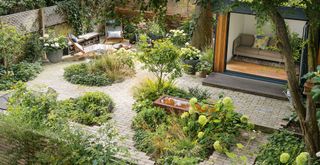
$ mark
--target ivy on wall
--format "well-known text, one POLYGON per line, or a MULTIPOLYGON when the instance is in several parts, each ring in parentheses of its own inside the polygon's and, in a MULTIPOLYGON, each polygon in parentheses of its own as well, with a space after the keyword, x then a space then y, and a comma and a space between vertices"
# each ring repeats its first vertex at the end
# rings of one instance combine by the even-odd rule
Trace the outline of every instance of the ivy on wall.
POLYGON ((5 15, 20 12, 24 11, 29 10, 37 9, 43 7, 55 5, 58 2, 63 0, 1 0, 0 3, 0 15, 5 15))

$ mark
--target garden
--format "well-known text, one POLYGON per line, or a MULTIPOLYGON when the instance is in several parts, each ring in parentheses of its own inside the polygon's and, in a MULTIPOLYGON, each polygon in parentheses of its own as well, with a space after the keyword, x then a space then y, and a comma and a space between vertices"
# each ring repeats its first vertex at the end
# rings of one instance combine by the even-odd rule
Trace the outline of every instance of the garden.
MULTIPOLYGON (((0 4, 0 143, 0 162, 7 164, 160 164, 187 165, 200 164, 315 165, 320 164, 320 141, 319 137, 320 117, 319 103, 320 95, 320 66, 309 67, 308 73, 303 76, 305 83, 299 87, 288 71, 288 89, 293 97, 289 102, 226 89, 204 86, 202 82, 214 69, 216 48, 213 39, 218 34, 216 13, 221 10, 226 12, 233 6, 224 6, 217 2, 205 1, 201 3, 190 4, 185 1, 175 2, 192 8, 193 15, 169 14, 172 6, 166 1, 137 1, 135 6, 120 0, 113 1, 87 0, 79 1, 41 0, 30 2, 23 0, 19 3, 6 0, 0 4), (63 17, 63 22, 48 26, 42 19, 35 19, 32 26, 40 22, 39 30, 30 31, 30 27, 21 28, 23 22, 18 26, 3 19, 12 15, 35 11, 39 18, 49 21, 50 16, 45 13, 54 5, 56 17, 63 17), (212 4, 221 5, 221 9, 210 8, 212 4), (210 18, 200 12, 209 12, 210 18), (201 27, 209 24, 209 30, 201 27), (257 113, 267 109, 267 113, 257 113), (301 97, 296 93, 301 90, 301 97)), ((264 0, 255 0, 247 3, 255 10, 271 15, 269 19, 274 22, 274 16, 268 12, 279 6, 276 1, 268 3, 264 0), (266 2, 266 8, 260 8, 266 2)), ((306 45, 307 41, 296 43, 297 35, 292 36, 287 39, 296 38, 287 43, 279 34, 279 43, 275 49, 282 50, 284 42, 291 46, 306 45)), ((289 67, 301 51, 295 49, 291 51, 292 58, 285 62, 289 67)), ((310 12, 318 9, 309 9, 312 2, 298 6, 310 12)), ((265 23, 267 18, 261 20, 262 15, 257 15, 257 24, 265 23)), ((279 22, 275 22, 274 31, 280 32, 279 22)), ((286 3, 281 1, 280 6, 292 7, 286 3)))

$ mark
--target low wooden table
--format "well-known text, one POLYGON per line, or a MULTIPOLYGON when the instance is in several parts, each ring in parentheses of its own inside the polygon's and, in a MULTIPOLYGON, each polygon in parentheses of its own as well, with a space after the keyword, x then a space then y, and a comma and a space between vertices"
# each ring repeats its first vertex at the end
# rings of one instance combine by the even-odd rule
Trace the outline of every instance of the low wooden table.
POLYGON ((189 100, 175 97, 169 96, 163 96, 154 101, 154 105, 164 108, 168 113, 182 114, 184 112, 188 112, 190 107, 189 100))

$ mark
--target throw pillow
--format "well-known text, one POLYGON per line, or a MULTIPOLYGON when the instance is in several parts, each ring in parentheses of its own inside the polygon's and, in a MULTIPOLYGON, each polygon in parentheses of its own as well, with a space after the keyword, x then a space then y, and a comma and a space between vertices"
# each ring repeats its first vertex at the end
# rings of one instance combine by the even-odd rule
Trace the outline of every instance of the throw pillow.
POLYGON ((253 45, 253 48, 266 49, 269 41, 270 37, 266 36, 258 35, 255 36, 255 41, 253 45))
POLYGON ((111 38, 122 38, 122 34, 121 31, 108 31, 107 35, 108 33, 108 36, 106 37, 111 38))
POLYGON ((78 38, 72 34, 69 34, 69 38, 74 42, 77 43, 78 42, 78 38))

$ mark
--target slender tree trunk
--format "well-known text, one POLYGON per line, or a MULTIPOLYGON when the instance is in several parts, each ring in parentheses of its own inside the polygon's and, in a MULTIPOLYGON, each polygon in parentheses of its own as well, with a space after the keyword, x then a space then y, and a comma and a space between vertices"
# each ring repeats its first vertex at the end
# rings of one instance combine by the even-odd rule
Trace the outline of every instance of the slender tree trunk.
POLYGON ((196 23, 195 28, 193 32, 193 35, 191 40, 191 44, 195 47, 201 50, 205 50, 206 48, 211 47, 212 42, 213 38, 213 14, 211 10, 211 6, 210 3, 207 3, 207 5, 199 4, 196 7, 196 23))
MULTIPOLYGON (((288 32, 285 22, 283 18, 278 11, 276 7, 272 6, 269 12, 272 21, 276 27, 276 34, 280 42, 278 46, 281 50, 281 54, 284 56, 285 62, 285 69, 287 73, 288 79, 288 83, 290 92, 292 99, 293 106, 299 118, 300 123, 304 136, 305 143, 307 147, 309 154, 314 158, 317 151, 319 151, 319 130, 316 119, 314 122, 314 118, 316 115, 314 107, 312 100, 308 99, 307 106, 308 109, 306 109, 303 103, 302 95, 300 93, 299 85, 298 80, 296 75, 295 66, 293 58, 292 48, 290 44, 288 32)), ((263 0, 264 5, 268 5, 268 0, 263 0)))

